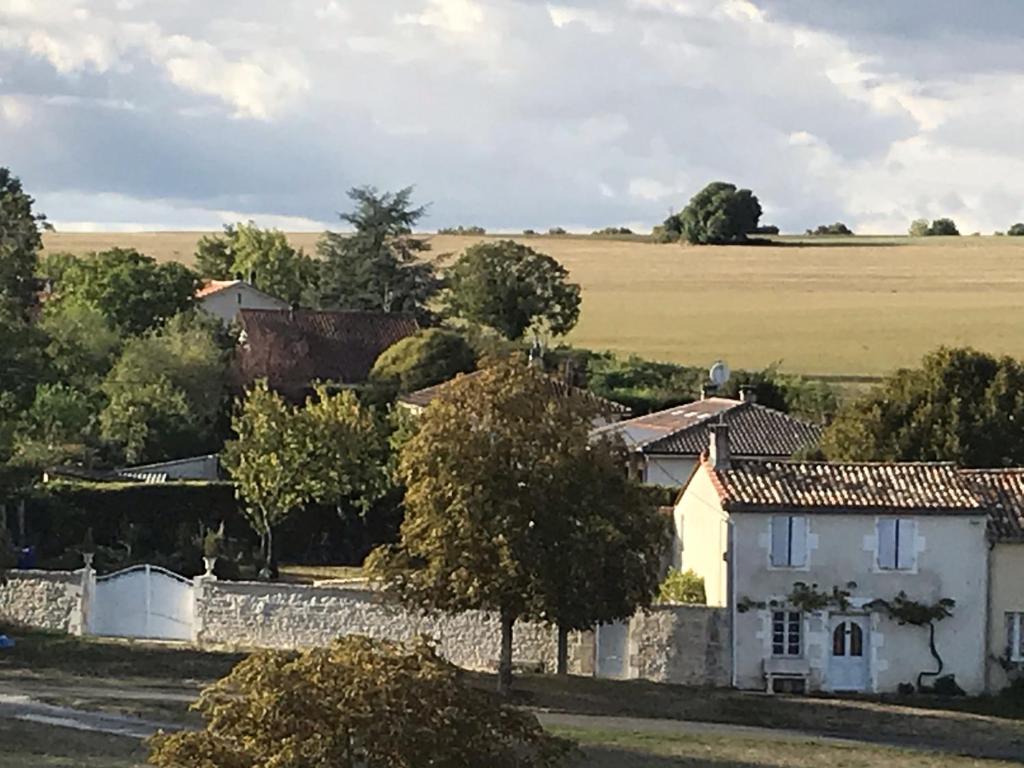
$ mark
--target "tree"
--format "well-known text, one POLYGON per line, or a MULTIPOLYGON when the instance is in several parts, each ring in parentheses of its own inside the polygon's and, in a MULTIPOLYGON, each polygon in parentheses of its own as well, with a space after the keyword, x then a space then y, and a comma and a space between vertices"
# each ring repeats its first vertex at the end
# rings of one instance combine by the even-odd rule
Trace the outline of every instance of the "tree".
POLYGON ((1010 236, 1024 236, 1024 223, 1015 223, 1008 229, 1006 234, 1010 236))
POLYGON ((150 743, 150 762, 163 768, 269 766, 277 768, 309 768, 313 766, 392 768, 488 766, 495 768, 554 768, 564 763, 572 744, 546 734, 532 713, 500 703, 495 697, 465 684, 461 671, 443 660, 423 641, 407 646, 352 635, 335 641, 329 647, 304 650, 297 654, 275 651, 257 652, 238 664, 228 676, 204 690, 195 706, 207 722, 203 730, 156 735, 150 743))
POLYGON ((284 233, 273 229, 262 229, 251 222, 224 226, 224 235, 206 235, 199 241, 196 253, 196 268, 204 278, 225 280, 240 277, 250 281, 260 290, 290 302, 298 302, 302 296, 312 290, 316 277, 316 265, 303 251, 294 249, 289 243, 284 233))
POLYGON ((5 167, 0 167, 0 301, 11 303, 17 310, 23 311, 32 304, 35 287, 34 278, 39 251, 43 247, 40 230, 48 226, 44 215, 33 213, 34 199, 24 192, 20 180, 5 167))
POLYGON ((843 407, 823 436, 821 448, 830 460, 878 461, 951 461, 966 467, 1020 466, 1024 461, 1024 433, 1020 426, 1024 421, 1024 364, 1009 357, 997 358, 971 349, 941 348, 923 358, 921 369, 901 369, 885 380, 871 392, 843 407))
POLYGON ((954 221, 949 218, 940 218, 933 221, 929 229, 929 235, 936 236, 957 236, 960 234, 954 221))
POLYGON ((931 234, 928 219, 915 219, 910 226, 908 232, 911 237, 923 237, 931 234))
POLYGON ((101 437, 119 448, 129 463, 176 458, 219 448, 227 394, 227 351, 220 345, 216 321, 197 314, 186 313, 175 317, 163 328, 129 340, 101 386, 109 402, 100 415, 101 437))
POLYGON ((462 335, 450 330, 439 328, 430 328, 418 332, 392 345, 379 356, 370 374, 371 381, 401 393, 414 391, 450 380, 460 373, 473 371, 476 367, 477 357, 473 348, 462 335))
POLYGON ((553 258, 509 239, 491 243, 481 243, 468 248, 447 273, 449 288, 446 298, 448 310, 456 316, 492 327, 508 339, 520 339, 529 328, 544 327, 556 335, 564 335, 572 329, 578 320, 580 305, 580 286, 568 281, 568 271, 553 258))
MULTIPOLYGON (((631 564, 646 554, 625 553, 612 542, 626 539, 614 517, 638 510, 630 488, 614 485, 624 477, 620 463, 614 466, 615 480, 606 475, 607 458, 590 463, 585 457, 595 404, 589 399, 574 393, 558 395, 548 376, 516 359, 495 364, 474 376, 455 379, 427 408, 400 452, 399 475, 406 486, 406 513, 398 545, 374 550, 366 567, 401 599, 411 605, 449 611, 488 610, 499 614, 501 629, 499 691, 507 692, 511 683, 513 626, 519 618, 576 621, 576 616, 554 615, 554 592, 559 584, 576 587, 586 577, 592 587, 603 588, 607 584, 596 570, 565 576, 566 551, 624 555, 631 564), (576 505, 566 494, 582 490, 581 472, 599 484, 593 493, 610 492, 606 503, 587 495, 576 505), (588 534, 596 538, 591 544, 583 540, 588 534), (598 512, 586 508, 597 501, 598 512)), ((629 564, 608 563, 609 573, 627 573, 629 564)), ((598 569, 606 562, 590 560, 580 566, 598 569)), ((587 596, 596 604, 615 595, 587 596)))
POLYGON ((37 470, 70 461, 87 462, 92 455, 96 444, 94 430, 101 403, 97 392, 86 392, 64 383, 45 383, 37 387, 33 403, 23 418, 16 435, 14 461, 21 467, 31 467, 37 470))
POLYGON ((757 228, 762 211, 759 201, 749 189, 738 189, 734 184, 723 182, 713 182, 695 195, 679 215, 679 224, 683 239, 693 244, 724 244, 745 242, 747 236, 757 228))
POLYGON ((809 229, 805 231, 807 235, 824 236, 851 236, 855 234, 848 226, 841 222, 837 222, 833 224, 820 225, 814 230, 809 229))
POLYGON ((365 509, 388 488, 387 442, 369 413, 362 409, 351 390, 331 395, 323 385, 318 385, 314 398, 308 399, 304 409, 289 405, 262 380, 248 394, 231 423, 237 438, 226 444, 222 459, 245 504, 244 513, 253 529, 261 538, 265 578, 274 571, 273 531, 276 527, 295 511, 314 501, 337 505, 348 503, 365 509))
POLYGON ((672 567, 660 586, 657 600, 658 604, 691 604, 702 605, 706 604, 705 580, 690 568, 685 572, 672 567))
POLYGON ((66 265, 56 289, 56 300, 63 301, 73 299, 92 306, 102 312, 114 327, 129 335, 138 335, 155 328, 191 306, 199 283, 197 275, 185 266, 175 262, 158 263, 153 259, 133 249, 116 248, 107 251, 91 254, 66 265))
POLYGON ((428 304, 440 288, 434 265, 423 258, 430 247, 428 241, 412 236, 413 227, 424 215, 425 207, 411 208, 412 187, 393 193, 380 193, 371 186, 351 189, 348 194, 356 209, 339 217, 354 228, 354 234, 325 232, 318 245, 321 262, 318 291, 320 307, 325 308, 415 313, 422 322, 432 317, 428 304))
POLYGON ((70 298, 66 300, 46 304, 39 325, 50 341, 45 349, 53 367, 62 382, 71 383, 87 391, 95 389, 110 370, 121 346, 122 340, 105 315, 93 306, 78 299, 70 298))

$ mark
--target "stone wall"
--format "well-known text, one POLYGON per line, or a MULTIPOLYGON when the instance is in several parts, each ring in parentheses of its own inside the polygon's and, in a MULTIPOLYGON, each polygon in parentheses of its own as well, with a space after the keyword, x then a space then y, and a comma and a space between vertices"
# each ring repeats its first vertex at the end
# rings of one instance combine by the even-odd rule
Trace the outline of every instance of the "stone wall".
MULTIPOLYGON (((437 643, 438 650, 445 658, 466 669, 496 670, 500 649, 500 626, 496 615, 475 611, 458 614, 425 614, 404 609, 387 601, 381 594, 367 589, 214 581, 200 578, 197 582, 195 639, 201 645, 223 647, 295 648, 325 644, 342 635, 353 634, 402 641, 425 635, 437 643)), ((514 661, 524 667, 553 672, 557 656, 555 631, 545 626, 520 622, 514 629, 514 661)), ((585 674, 592 672, 593 645, 590 633, 570 637, 570 671, 585 674)))
POLYGON ((0 587, 0 622, 61 632, 77 633, 81 626, 81 607, 82 601, 81 574, 76 572, 24 571, 13 571, 8 573, 6 585, 0 587))
POLYGON ((731 684, 729 629, 729 615, 726 609, 701 606, 657 606, 646 612, 639 613, 631 619, 629 637, 630 677, 688 685, 723 687, 731 684))

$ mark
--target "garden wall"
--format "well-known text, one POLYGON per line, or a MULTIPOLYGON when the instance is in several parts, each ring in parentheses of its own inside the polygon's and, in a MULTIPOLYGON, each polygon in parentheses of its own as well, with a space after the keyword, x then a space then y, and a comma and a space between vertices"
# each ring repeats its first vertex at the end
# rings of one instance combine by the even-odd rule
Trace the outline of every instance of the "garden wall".
POLYGON ((78 633, 81 627, 82 581, 81 572, 53 571, 14 571, 7 574, 7 584, 0 586, 0 622, 4 623, 60 632, 78 633))

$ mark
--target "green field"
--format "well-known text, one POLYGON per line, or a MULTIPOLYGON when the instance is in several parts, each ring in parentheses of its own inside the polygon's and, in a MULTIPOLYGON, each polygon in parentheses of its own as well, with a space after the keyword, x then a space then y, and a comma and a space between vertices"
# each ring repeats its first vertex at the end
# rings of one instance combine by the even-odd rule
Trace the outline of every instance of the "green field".
MULTIPOLYGON (((770 246, 696 247, 651 244, 642 240, 539 236, 520 239, 560 260, 583 287, 583 318, 569 339, 573 344, 700 366, 721 358, 738 368, 759 368, 776 362, 789 372, 850 378, 881 375, 899 366, 914 364, 923 353, 941 344, 965 345, 1024 358, 1024 238, 994 237, 924 238, 782 238, 770 246)), ((47 249, 81 252, 115 246, 134 246, 157 258, 190 261, 199 233, 80 234, 47 234, 47 249)), ((481 237, 432 236, 435 253, 457 253, 481 237)), ((291 234, 294 243, 312 252, 317 234, 291 234)))

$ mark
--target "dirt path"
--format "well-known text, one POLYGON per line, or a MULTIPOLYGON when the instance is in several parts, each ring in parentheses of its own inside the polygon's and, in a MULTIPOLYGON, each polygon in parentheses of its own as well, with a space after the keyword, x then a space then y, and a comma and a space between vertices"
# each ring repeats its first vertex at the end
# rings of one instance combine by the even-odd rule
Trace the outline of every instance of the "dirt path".
POLYGON ((27 696, 6 693, 0 695, 0 717, 22 720, 46 725, 141 739, 150 736, 158 730, 174 730, 179 727, 173 724, 153 722, 129 716, 87 711, 42 703, 27 696))

